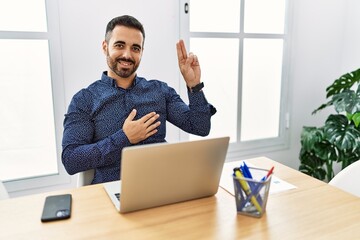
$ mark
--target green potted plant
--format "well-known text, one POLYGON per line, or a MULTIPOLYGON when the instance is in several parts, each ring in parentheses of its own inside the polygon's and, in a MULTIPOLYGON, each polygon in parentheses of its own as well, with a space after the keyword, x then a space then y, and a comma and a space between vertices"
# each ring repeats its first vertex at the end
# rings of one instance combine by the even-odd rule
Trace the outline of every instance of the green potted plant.
POLYGON ((312 112, 312 115, 327 107, 332 106, 335 108, 336 114, 329 115, 323 127, 314 127, 304 126, 301 135, 300 165, 298 169, 302 172, 321 180, 330 181, 334 176, 334 162, 340 164, 341 169, 360 159, 360 76, 360 68, 352 72, 344 74, 340 78, 335 80, 332 85, 326 88, 326 97, 329 101, 323 104, 312 112))

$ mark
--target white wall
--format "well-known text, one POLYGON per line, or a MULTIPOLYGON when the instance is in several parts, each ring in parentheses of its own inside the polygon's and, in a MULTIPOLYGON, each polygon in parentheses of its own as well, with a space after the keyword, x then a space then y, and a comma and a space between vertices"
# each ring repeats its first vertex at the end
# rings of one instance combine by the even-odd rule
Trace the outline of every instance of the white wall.
MULTIPOLYGON (((342 74, 360 68, 360 23, 357 12, 360 7, 360 1, 356 0, 289 0, 293 2, 292 40, 290 82, 291 123, 289 149, 261 154, 297 169, 299 164, 298 156, 300 149, 300 135, 302 127, 312 125, 321 126, 332 109, 324 111, 312 117, 311 112, 325 101, 325 88, 342 74)), ((74 93, 100 78, 102 71, 106 69, 105 60, 101 47, 106 24, 113 17, 125 14, 129 14, 138 18, 144 25, 146 33, 145 48, 142 62, 138 72, 140 76, 160 79, 179 90, 179 72, 177 64, 175 45, 179 37, 179 1, 157 0, 150 1, 134 0, 130 1, 116 0, 60 0, 59 7, 64 81, 66 107, 74 93)), ((168 133, 168 141, 179 139, 179 131, 171 128, 168 133)), ((73 177, 72 186, 76 186, 76 177, 73 177)))
POLYGON ((329 113, 336 113, 332 108, 326 109, 314 115, 310 113, 322 104, 326 102, 326 94, 325 90, 335 79, 339 78, 342 74, 355 70, 360 67, 360 48, 358 43, 360 42, 360 22, 357 15, 357 10, 360 6, 360 2, 355 0, 294 0, 293 12, 294 16, 293 23, 292 41, 291 68, 290 78, 291 84, 290 96, 291 102, 291 111, 290 146, 289 150, 265 154, 269 157, 297 169, 299 165, 300 139, 301 130, 303 126, 322 126, 329 113))
POLYGON ((360 21, 359 17, 360 1, 356 0, 348 0, 347 3, 345 24, 344 27, 344 35, 342 44, 343 48, 342 57, 342 70, 343 72, 360 68, 360 21))

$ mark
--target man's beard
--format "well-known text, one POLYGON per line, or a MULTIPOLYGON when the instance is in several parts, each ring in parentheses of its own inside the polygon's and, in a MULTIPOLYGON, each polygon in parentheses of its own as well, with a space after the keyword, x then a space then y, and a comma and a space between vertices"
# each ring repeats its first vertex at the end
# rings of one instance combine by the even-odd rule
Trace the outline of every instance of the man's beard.
POLYGON ((130 77, 133 73, 135 73, 138 67, 139 67, 139 63, 137 63, 132 59, 120 58, 112 59, 107 53, 107 63, 109 68, 118 76, 122 78, 126 78, 130 77), (120 65, 120 61, 128 62, 134 64, 129 68, 122 68, 120 65))

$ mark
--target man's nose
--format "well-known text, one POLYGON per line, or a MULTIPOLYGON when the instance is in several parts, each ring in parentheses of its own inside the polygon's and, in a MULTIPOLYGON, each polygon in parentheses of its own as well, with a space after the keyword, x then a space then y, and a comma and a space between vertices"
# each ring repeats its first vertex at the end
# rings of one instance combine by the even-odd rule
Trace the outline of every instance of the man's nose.
POLYGON ((127 59, 131 58, 131 50, 129 48, 125 48, 123 52, 123 57, 127 59))

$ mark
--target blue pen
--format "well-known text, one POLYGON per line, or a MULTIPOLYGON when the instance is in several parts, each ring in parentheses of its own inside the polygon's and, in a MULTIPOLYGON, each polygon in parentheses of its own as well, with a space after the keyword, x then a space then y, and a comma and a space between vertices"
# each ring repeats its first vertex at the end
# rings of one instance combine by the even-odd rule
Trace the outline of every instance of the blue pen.
MULTIPOLYGON (((244 161, 242 166, 240 166, 240 169, 245 178, 253 179, 252 175, 248 167, 244 161)), ((249 181, 249 185, 252 191, 253 189, 254 191, 254 183, 249 181)))
POLYGON ((243 164, 243 169, 246 173, 244 174, 246 174, 248 178, 252 179, 252 176, 250 171, 248 167, 244 161, 243 164))
MULTIPOLYGON (((273 172, 274 168, 274 166, 268 171, 267 175, 262 178, 261 181, 262 182, 266 181, 270 176, 273 172)), ((254 194, 258 194, 261 189, 262 185, 260 184, 255 188, 254 193, 254 194)), ((245 201, 245 202, 249 201, 250 198, 248 196, 245 201)), ((262 204, 262 203, 261 199, 262 201, 261 197, 259 200, 258 198, 258 202, 262 204)), ((259 195, 258 197, 260 197, 259 195)))

